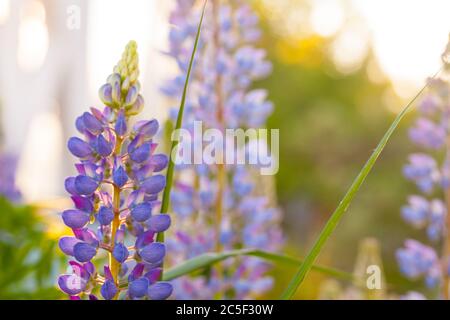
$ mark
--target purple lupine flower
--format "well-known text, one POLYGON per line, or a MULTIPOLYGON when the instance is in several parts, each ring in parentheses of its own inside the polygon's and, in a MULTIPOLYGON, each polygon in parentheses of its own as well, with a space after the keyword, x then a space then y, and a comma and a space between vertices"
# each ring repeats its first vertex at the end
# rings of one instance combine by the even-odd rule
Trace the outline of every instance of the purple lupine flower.
POLYGON ((423 149, 422 153, 412 154, 409 158, 409 162, 404 168, 403 172, 406 178, 414 182, 424 194, 423 196, 414 195, 409 197, 408 205, 404 206, 401 211, 404 219, 414 227, 426 229, 427 236, 434 244, 443 243, 444 250, 441 255, 432 247, 413 240, 406 241, 405 248, 397 250, 397 257, 402 273, 409 278, 423 277, 427 286, 432 287, 441 286, 444 298, 448 298, 450 280, 448 270, 450 266, 448 248, 450 244, 450 237, 446 225, 449 203, 448 195, 450 191, 450 155, 448 145, 450 134, 449 118, 450 114, 450 88, 448 80, 448 60, 443 59, 445 74, 438 78, 430 79, 428 83, 429 90, 423 98, 419 105, 419 117, 410 132, 410 139, 423 149))
POLYGON ((0 197, 2 196, 6 198, 11 201, 16 202, 20 201, 21 197, 21 194, 16 185, 16 179, 15 179, 17 163, 17 158, 9 154, 5 153, 0 153, 0 197))
POLYGON ((70 262, 72 272, 59 277, 58 281, 59 287, 73 299, 89 298, 98 299, 91 292, 99 293, 105 299, 128 298, 135 299, 168 297, 172 291, 170 283, 159 282, 159 277, 152 277, 152 282, 141 274, 155 274, 163 260, 166 252, 164 244, 154 242, 156 233, 168 229, 170 224, 170 217, 158 214, 153 216, 151 211, 159 205, 157 198, 158 194, 165 186, 165 177, 154 173, 164 169, 168 162, 167 157, 154 153, 157 146, 153 139, 159 128, 156 120, 138 122, 133 127, 130 116, 136 115, 143 107, 143 100, 140 94, 138 59, 135 42, 130 42, 127 46, 122 58, 114 69, 114 73, 108 77, 107 82, 100 90, 100 97, 105 106, 102 111, 92 107, 90 112, 86 112, 76 120, 76 126, 82 137, 69 138, 68 149, 80 161, 76 165, 77 175, 66 179, 65 188, 71 195, 75 208, 62 211, 62 218, 65 224, 73 230, 74 236, 60 238, 59 245, 62 251, 76 260, 70 262), (96 259, 101 259, 105 253, 109 255, 109 264, 104 266, 103 273, 96 271, 92 262, 96 259), (151 283, 153 290, 149 289, 151 283))
POLYGON ((441 268, 438 256, 433 248, 426 246, 415 240, 407 240, 405 243, 405 248, 402 248, 397 251, 397 259, 399 263, 401 271, 409 278, 414 279, 424 276, 427 286, 434 287, 439 283, 441 275, 441 268))
MULTIPOLYGON (((193 131, 195 121, 201 121, 205 129, 212 128, 259 128, 264 125, 273 108, 265 90, 251 88, 254 81, 265 77, 271 72, 272 66, 266 58, 266 52, 254 46, 261 33, 258 27, 258 17, 244 0, 226 0, 221 2, 215 1, 207 8, 194 67, 190 80, 190 89, 186 100, 183 127, 189 131, 193 131)), ((171 197, 171 204, 181 227, 167 242, 171 253, 170 262, 175 264, 203 253, 220 249, 229 250, 244 247, 260 248, 266 250, 277 250, 281 247, 280 213, 264 195, 259 194, 252 174, 254 167, 228 164, 221 169, 216 166, 180 164, 176 167, 182 177, 175 182, 171 197), (225 170, 226 184, 219 186, 219 170, 225 170), (218 210, 222 213, 219 221, 216 217, 218 210)), ((213 267, 208 277, 186 277, 174 281, 174 297, 182 299, 207 299, 219 295, 224 298, 244 299, 261 295, 272 287, 272 280, 266 273, 271 266, 256 258, 248 257, 222 263, 223 271, 213 267)), ((170 22, 178 27, 170 29, 168 55, 176 61, 181 72, 163 86, 162 92, 177 101, 182 91, 189 60, 190 48, 195 38, 198 15, 196 0, 177 0, 177 4, 170 17, 170 22)), ((178 109, 174 108, 170 116, 175 120, 178 109)), ((193 140, 202 138, 194 135, 193 140)), ((194 144, 198 141, 184 142, 194 144)))

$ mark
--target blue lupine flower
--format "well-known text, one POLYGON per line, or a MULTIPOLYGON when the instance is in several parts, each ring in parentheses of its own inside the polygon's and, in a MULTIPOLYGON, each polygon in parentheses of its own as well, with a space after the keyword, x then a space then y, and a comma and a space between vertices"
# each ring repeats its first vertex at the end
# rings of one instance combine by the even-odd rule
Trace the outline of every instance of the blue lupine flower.
MULTIPOLYGON (((105 105, 103 111, 93 108, 76 119, 76 127, 84 138, 74 137, 69 139, 68 150, 81 161, 75 165, 78 175, 65 179, 65 188, 70 193, 76 209, 65 210, 62 214, 63 222, 73 231, 74 237, 64 237, 60 239, 59 246, 64 253, 75 258, 78 261, 70 261, 74 273, 60 276, 58 280, 59 287, 74 300, 82 298, 98 299, 89 292, 97 289, 105 300, 130 297, 135 298, 168 297, 167 282, 162 283, 160 292, 149 291, 150 280, 146 277, 141 278, 143 273, 152 275, 165 257, 165 245, 154 243, 156 232, 168 228, 167 218, 156 218, 147 223, 152 214, 152 210, 158 206, 157 194, 165 188, 165 177, 154 173, 164 170, 168 162, 167 157, 154 154, 157 145, 152 139, 159 129, 157 120, 141 121, 131 126, 131 116, 136 115, 143 107, 143 97, 139 94, 138 69, 138 60, 135 42, 130 42, 112 75, 108 77, 107 82, 99 91, 100 98, 105 105), (92 263, 101 251, 106 251, 110 257, 110 264, 105 266, 103 275, 95 270, 92 263), (141 263, 141 258, 148 263, 141 263)), ((160 271, 158 277, 152 279, 152 285, 158 284, 160 271)))
MULTIPOLYGON (((267 76, 273 70, 264 50, 256 48, 255 44, 261 33, 258 27, 258 18, 246 2, 239 0, 226 0, 219 2, 215 1, 207 8, 194 67, 190 79, 190 87, 196 89, 188 91, 183 122, 184 128, 190 131, 194 128, 194 121, 202 121, 204 128, 258 128, 264 125, 273 108, 265 90, 252 89, 253 82, 267 76)), ((226 182, 224 188, 219 188, 218 169, 214 166, 181 164, 176 166, 181 176, 196 177, 192 179, 180 179, 174 183, 171 198, 172 207, 177 217, 177 222, 183 226, 183 232, 179 231, 167 242, 173 264, 200 254, 220 248, 230 250, 247 246, 270 250, 278 250, 282 242, 280 226, 280 211, 274 208, 268 199, 260 194, 252 175, 254 167, 248 166, 229 165, 225 167, 226 182), (216 219, 216 212, 221 211, 221 222, 216 219)), ((268 264, 254 258, 239 259, 243 269, 234 262, 223 263, 224 271, 220 275, 214 267, 207 277, 186 277, 174 281, 175 297, 183 299, 208 299, 219 294, 224 298, 245 299, 261 294, 271 286, 264 273, 271 268, 268 264), (243 283, 247 289, 237 290, 236 283, 243 283), (259 272, 252 271, 251 265, 259 272)), ((170 55, 179 66, 179 73, 162 87, 162 93, 178 101, 183 89, 189 58, 189 49, 196 35, 196 24, 198 19, 195 0, 177 0, 175 8, 170 17, 170 23, 178 27, 171 29, 169 35, 170 55)), ((178 109, 173 109, 169 116, 175 121, 178 109)), ((156 217, 148 220, 151 229, 151 224, 156 217)))
POLYGON ((15 174, 16 174, 17 158, 10 154, 4 153, 0 153, 0 195, 14 202, 18 202, 21 198, 21 194, 16 185, 15 174))
MULTIPOLYGON (((448 74, 440 78, 429 80, 429 89, 419 105, 419 117, 410 132, 410 139, 428 152, 412 154, 409 159, 409 163, 404 168, 404 175, 415 183, 426 196, 410 196, 408 205, 402 208, 402 216, 407 222, 418 228, 425 228, 429 239, 435 243, 442 242, 445 247, 449 246, 448 230, 446 230, 447 210, 450 201, 446 195, 445 202, 439 198, 429 199, 425 198, 440 187, 445 194, 447 194, 450 187, 450 156, 447 142, 450 134, 449 119, 449 92, 448 74), (437 151, 444 151, 443 159, 437 151)), ((444 292, 448 292, 448 282, 442 280, 450 264, 447 252, 440 257, 433 248, 414 240, 407 240, 404 248, 397 250, 397 257, 402 273, 409 278, 414 278, 422 277, 428 287, 436 287, 441 285, 444 292)), ((448 60, 442 60, 446 67, 444 72, 448 73, 448 60)))

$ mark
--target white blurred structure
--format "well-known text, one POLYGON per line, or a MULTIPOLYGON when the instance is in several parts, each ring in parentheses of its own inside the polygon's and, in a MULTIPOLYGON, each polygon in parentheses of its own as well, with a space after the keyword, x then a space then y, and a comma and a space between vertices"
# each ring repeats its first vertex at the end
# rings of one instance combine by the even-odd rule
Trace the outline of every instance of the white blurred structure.
POLYGON ((93 105, 100 106, 97 91, 119 58, 126 43, 132 39, 137 40, 139 45, 144 94, 147 102, 144 116, 161 118, 164 114, 160 101, 156 100, 158 87, 165 76, 165 61, 159 50, 164 50, 169 26, 166 19, 171 1, 143 0, 0 0, 0 101, 1 110, 0 119, 5 138, 3 148, 20 156, 18 183, 26 201, 51 198, 63 194, 63 182, 66 175, 74 174, 73 163, 75 159, 66 152, 65 142, 69 136, 75 134, 74 122, 76 117, 93 105))

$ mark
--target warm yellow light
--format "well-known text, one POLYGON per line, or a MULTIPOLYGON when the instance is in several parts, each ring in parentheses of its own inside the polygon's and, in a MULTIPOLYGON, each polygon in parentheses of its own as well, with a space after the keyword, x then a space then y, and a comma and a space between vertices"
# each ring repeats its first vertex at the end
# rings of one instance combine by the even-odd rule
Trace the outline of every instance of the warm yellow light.
POLYGON ((48 30, 47 30, 45 9, 41 2, 32 0, 34 1, 27 2, 22 9, 18 33, 18 47, 17 60, 19 68, 23 71, 30 72, 38 70, 42 65, 46 57, 49 43, 48 30))
POLYGON ((0 0, 0 25, 4 24, 8 20, 10 13, 10 0, 0 0))
POLYGON ((320 35, 325 37, 334 35, 339 30, 343 23, 345 17, 344 10, 340 1, 336 0, 317 0, 312 2, 312 10, 310 18, 310 21, 314 32, 320 35))

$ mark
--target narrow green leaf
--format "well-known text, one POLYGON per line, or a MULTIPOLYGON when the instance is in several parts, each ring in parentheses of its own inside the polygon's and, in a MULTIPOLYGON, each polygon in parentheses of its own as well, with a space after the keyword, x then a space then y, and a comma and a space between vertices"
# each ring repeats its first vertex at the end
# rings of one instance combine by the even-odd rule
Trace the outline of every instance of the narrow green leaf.
MULTIPOLYGON (((428 84, 426 84, 397 116, 362 169, 333 213, 322 230, 318 238, 303 262, 301 264, 297 272, 282 295, 281 299, 287 300, 292 298, 310 270, 323 247, 341 219, 343 215, 347 210, 350 204, 373 167, 390 138, 400 122, 410 109, 414 102, 423 92, 427 88, 428 84)), ((433 79, 440 71, 440 70, 432 77, 433 79)))
MULTIPOLYGON (((184 87, 181 101, 176 123, 175 130, 181 129, 182 124, 186 99, 189 80, 197 48, 206 7, 207 3, 207 0, 204 1, 201 17, 198 26, 196 37, 187 72, 184 87)), ((174 163, 175 159, 172 159, 172 153, 176 149, 178 145, 178 141, 173 141, 169 154, 169 160, 167 172, 166 177, 166 186, 164 190, 163 195, 161 209, 161 213, 166 214, 168 213, 170 201, 170 196, 173 183, 174 167, 174 163)), ((157 236, 157 242, 164 242, 164 233, 159 233, 157 236)))
MULTIPOLYGON (((213 265, 217 263, 232 257, 245 256, 252 256, 278 263, 296 266, 303 261, 292 257, 254 249, 242 249, 240 250, 235 250, 218 253, 206 253, 193 258, 182 263, 168 270, 164 273, 163 280, 168 281, 180 277, 213 265)), ((316 271, 320 272, 339 279, 353 281, 354 277, 352 274, 331 268, 320 266, 313 266, 312 269, 316 271)))

